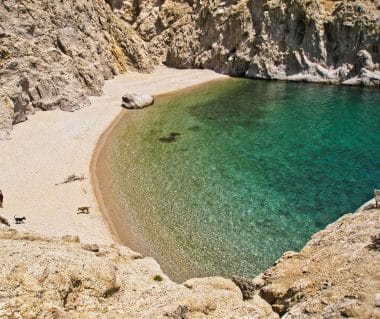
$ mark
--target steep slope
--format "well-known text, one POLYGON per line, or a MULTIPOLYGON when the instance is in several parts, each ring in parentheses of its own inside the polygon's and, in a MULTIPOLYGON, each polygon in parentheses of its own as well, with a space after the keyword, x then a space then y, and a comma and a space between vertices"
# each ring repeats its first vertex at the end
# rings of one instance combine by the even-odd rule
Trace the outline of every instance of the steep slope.
MULTIPOLYGON (((355 1, 279 0, 240 0, 224 1, 220 0, 158 1, 147 0, 139 3, 136 16, 128 19, 148 45, 150 51, 160 60, 174 67, 199 68, 207 68, 228 74, 255 78, 299 80, 352 84, 374 85, 378 86, 380 82, 379 64, 380 60, 380 8, 379 3, 368 1, 355 1)), ((120 15, 127 16, 133 6, 129 4, 120 15)))
POLYGON ((153 64, 138 34, 125 22, 114 15, 110 6, 103 0, 86 1, 22 0, 24 1, 6 0, 0 2, 0 139, 8 137, 13 124, 26 120, 28 114, 32 114, 36 109, 49 110, 58 108, 68 111, 73 111, 89 104, 87 96, 100 94, 104 81, 114 75, 132 68, 142 71, 149 71, 153 64))
POLYGON ((80 244, 77 238, 68 236, 61 240, 44 237, 28 233, 20 233, 3 228, 0 224, 0 296, 0 318, 20 318, 24 319, 41 318, 95 318, 103 319, 148 318, 230 318, 234 317, 245 318, 278 318, 269 305, 258 296, 248 302, 244 302, 240 290, 229 280, 219 277, 188 280, 184 285, 174 283, 162 273, 158 264, 152 258, 144 258, 123 246, 103 246, 80 244))
POLYGON ((373 245, 371 237, 380 234, 380 208, 363 211, 359 213, 345 215, 323 230, 313 236, 300 253, 287 252, 276 264, 255 279, 256 287, 259 291, 259 295, 272 305, 273 309, 281 315, 286 313, 285 318, 340 318, 344 317, 355 318, 380 318, 380 248, 373 245))
POLYGON ((177 319, 204 318, 280 318, 331 318, 380 318, 380 249, 372 244, 371 237, 380 233, 380 209, 372 209, 359 213, 346 215, 314 236, 300 253, 287 252, 269 269, 252 280, 236 277, 233 281, 216 277, 189 280, 182 284, 176 284, 163 274, 158 264, 152 258, 145 258, 123 246, 100 246, 80 243, 77 237, 68 236, 58 239, 18 232, 0 224, 0 318, 124 318, 173 318, 177 319))

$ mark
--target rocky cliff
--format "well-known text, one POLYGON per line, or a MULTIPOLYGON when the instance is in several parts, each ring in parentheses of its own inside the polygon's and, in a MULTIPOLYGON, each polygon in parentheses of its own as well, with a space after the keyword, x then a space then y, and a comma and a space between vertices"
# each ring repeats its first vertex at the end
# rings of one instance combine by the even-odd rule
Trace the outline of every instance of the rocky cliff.
POLYGON ((73 111, 90 103, 86 96, 100 94, 104 80, 128 69, 149 71, 154 64, 165 63, 170 66, 182 68, 207 68, 226 74, 256 78, 293 80, 380 86, 380 0, 351 1, 317 0, 102 0, 56 1, 52 0, 2 0, 0 7, 0 139, 9 138, 12 125, 23 121, 36 110, 59 109, 73 111))
POLYGON ((257 277, 252 281, 260 296, 272 305, 275 311, 286 318, 380 318, 380 274, 378 270, 380 266, 380 247, 373 244, 373 237, 380 233, 380 209, 370 209, 358 213, 345 215, 323 230, 314 235, 300 253, 289 252, 284 254, 272 267, 257 277))
POLYGON ((172 318, 179 319, 202 318, 288 318, 380 318, 380 253, 379 246, 374 245, 371 237, 380 233, 380 209, 371 209, 360 213, 346 215, 314 236, 300 253, 287 252, 269 269, 252 280, 234 276, 233 281, 217 277, 191 279, 182 284, 173 283, 161 270, 158 264, 151 258, 145 258, 123 246, 100 246, 80 243, 78 237, 66 236, 60 239, 50 238, 28 233, 21 233, 0 224, 0 318, 66 318, 121 318, 172 318))
MULTIPOLYGON (((139 3, 136 15, 130 21, 146 43, 150 51, 159 61, 175 67, 206 68, 232 75, 256 78, 313 81, 335 83, 373 85, 379 86, 380 80, 379 64, 380 60, 380 3, 375 1, 333 1, 299 0, 194 0, 180 2, 171 0, 161 1, 146 0, 139 3)), ((127 16, 130 9, 126 8, 120 15, 127 16)))
POLYGON ((0 3, 0 139, 8 138, 12 125, 26 120, 28 115, 34 113, 36 109, 47 110, 59 108, 66 111, 73 111, 89 104, 88 96, 100 94, 104 81, 114 75, 132 68, 142 71, 149 71, 153 65, 144 43, 136 32, 128 23, 114 15, 110 6, 103 0, 88 1, 84 0, 57 1, 53 0, 5 0, 0 3))

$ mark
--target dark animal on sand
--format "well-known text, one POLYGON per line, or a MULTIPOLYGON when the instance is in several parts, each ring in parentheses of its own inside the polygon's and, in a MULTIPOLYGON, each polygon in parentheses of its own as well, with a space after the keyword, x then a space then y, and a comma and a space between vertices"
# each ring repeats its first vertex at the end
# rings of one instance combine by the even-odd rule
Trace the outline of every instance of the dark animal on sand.
POLYGON ((81 213, 85 214, 89 214, 90 213, 89 209, 91 208, 89 207, 78 207, 78 211, 77 214, 81 214, 81 213))
POLYGON ((26 217, 25 216, 21 217, 18 217, 14 216, 15 222, 16 224, 20 224, 25 222, 24 221, 26 220, 26 217))
POLYGON ((0 224, 4 224, 5 225, 10 226, 9 222, 8 221, 5 217, 1 216, 0 217, 0 224))
POLYGON ((0 207, 3 207, 3 194, 1 190, 0 191, 0 207))

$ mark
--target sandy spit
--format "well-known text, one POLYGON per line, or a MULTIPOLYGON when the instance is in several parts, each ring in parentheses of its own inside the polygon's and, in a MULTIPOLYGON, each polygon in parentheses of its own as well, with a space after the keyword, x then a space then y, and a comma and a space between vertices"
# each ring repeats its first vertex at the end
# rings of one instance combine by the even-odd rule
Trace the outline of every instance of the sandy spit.
POLYGON ((209 70, 181 70, 158 66, 152 74, 143 74, 134 72, 126 73, 106 82, 102 96, 91 98, 92 105, 73 113, 60 111, 38 112, 30 117, 28 121, 15 126, 11 140, 0 142, 0 187, 4 195, 4 208, 0 208, 0 215, 8 218, 13 228, 25 231, 32 231, 51 236, 80 235, 81 241, 103 244, 113 243, 115 239, 99 208, 91 181, 90 166, 92 155, 101 136, 122 112, 129 112, 120 108, 121 96, 126 93, 144 93, 152 95, 164 94, 209 81, 226 77, 209 70), (83 175, 86 179, 69 183, 54 185, 64 181, 70 174, 83 175), (25 224, 16 225, 13 219, 14 215, 27 217, 25 224), (76 214, 79 206, 90 206, 90 214, 76 214))

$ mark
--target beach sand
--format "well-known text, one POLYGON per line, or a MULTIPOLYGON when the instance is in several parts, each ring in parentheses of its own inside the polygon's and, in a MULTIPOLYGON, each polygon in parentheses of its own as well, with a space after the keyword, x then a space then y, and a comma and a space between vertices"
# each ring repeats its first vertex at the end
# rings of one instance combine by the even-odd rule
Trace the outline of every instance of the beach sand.
POLYGON ((91 177, 90 165, 93 154, 99 140, 102 141, 101 137, 123 112, 129 112, 120 107, 122 95, 133 92, 154 95, 164 94, 202 83, 227 77, 208 70, 181 70, 158 66, 152 74, 143 74, 135 72, 126 73, 106 82, 101 97, 92 97, 90 106, 75 112, 65 112, 58 110, 46 112, 40 111, 30 117, 28 121, 15 126, 10 140, 0 142, 0 161, 2 169, 0 176, 0 188, 4 194, 4 208, 0 208, 0 214, 8 219, 14 229, 32 231, 51 236, 79 235, 82 242, 108 244, 117 241, 106 218, 109 214, 102 214, 96 199, 91 177), (55 185, 66 180, 72 173, 86 178, 81 181, 55 185), (79 206, 90 206, 90 214, 76 214, 79 206), (15 225, 13 216, 26 216, 25 224, 15 225))

